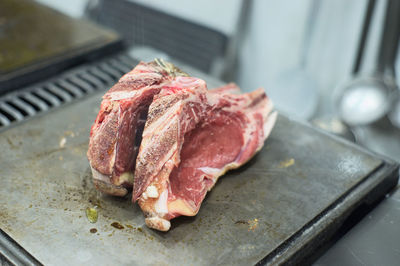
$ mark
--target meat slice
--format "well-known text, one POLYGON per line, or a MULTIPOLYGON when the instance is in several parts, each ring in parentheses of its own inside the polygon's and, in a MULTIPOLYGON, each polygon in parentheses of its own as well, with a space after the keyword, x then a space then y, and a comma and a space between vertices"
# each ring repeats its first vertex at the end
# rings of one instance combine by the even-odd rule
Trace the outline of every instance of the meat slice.
POLYGON ((213 90, 207 91, 205 82, 199 79, 186 77, 178 77, 162 89, 159 94, 155 96, 150 107, 136 164, 133 195, 133 200, 138 202, 146 217, 146 224, 150 227, 164 232, 170 229, 170 220, 181 215, 191 216, 196 215, 207 192, 212 189, 219 177, 229 170, 239 167, 249 160, 263 145, 264 141, 271 131, 277 116, 276 112, 272 112, 273 105, 262 89, 246 94, 231 94, 232 91, 238 92, 238 88, 233 84, 213 90))
POLYGON ((184 74, 170 64, 160 61, 155 61, 148 63, 140 62, 132 71, 126 74, 104 95, 98 115, 91 129, 90 135, 89 148, 87 154, 92 171, 93 181, 96 188, 105 193, 118 196, 123 196, 127 194, 133 183, 133 176, 136 158, 141 140, 142 133, 145 123, 149 106, 152 102, 153 98, 161 89, 164 83, 167 83, 177 75, 184 74))

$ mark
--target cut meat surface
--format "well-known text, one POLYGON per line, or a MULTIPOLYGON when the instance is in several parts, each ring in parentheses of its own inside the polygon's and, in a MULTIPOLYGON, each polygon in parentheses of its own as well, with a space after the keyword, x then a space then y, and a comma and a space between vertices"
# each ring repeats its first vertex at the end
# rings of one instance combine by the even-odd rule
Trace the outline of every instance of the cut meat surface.
POLYGON ((132 201, 138 202, 145 215, 145 222, 151 228, 163 231, 169 230, 171 225, 170 220, 181 215, 192 216, 197 214, 206 195, 226 171, 239 167, 245 163, 259 151, 273 128, 277 115, 273 110, 272 104, 262 89, 243 94, 234 82, 212 90, 207 90, 206 83, 200 79, 189 76, 172 65, 161 60, 155 60, 154 62, 138 64, 133 70, 122 77, 104 96, 96 119, 91 129, 89 147, 87 154, 93 174, 93 182, 96 188, 105 193, 117 196, 125 196, 133 186, 132 201))
POLYGON ((146 217, 146 224, 150 227, 164 232, 170 229, 170 220, 181 215, 191 216, 196 215, 207 192, 212 189, 219 177, 229 170, 239 167, 249 160, 262 147, 274 124, 277 116, 276 112, 272 112, 272 103, 267 97, 262 89, 246 94, 231 94, 239 92, 238 86, 231 84, 207 92, 206 83, 199 79, 188 77, 177 77, 167 85, 163 86, 159 94, 155 96, 150 106, 141 144, 136 163, 133 196, 133 201, 138 201, 146 217))
POLYGON ((98 115, 91 129, 90 135, 89 148, 87 154, 92 171, 94 184, 96 188, 105 193, 118 196, 123 196, 127 194, 133 183, 133 176, 136 158, 141 140, 142 133, 145 123, 149 106, 153 99, 154 95, 158 94, 164 84, 174 79, 177 73, 172 73, 166 66, 156 62, 147 63, 141 62, 130 72, 126 74, 104 95, 98 115))

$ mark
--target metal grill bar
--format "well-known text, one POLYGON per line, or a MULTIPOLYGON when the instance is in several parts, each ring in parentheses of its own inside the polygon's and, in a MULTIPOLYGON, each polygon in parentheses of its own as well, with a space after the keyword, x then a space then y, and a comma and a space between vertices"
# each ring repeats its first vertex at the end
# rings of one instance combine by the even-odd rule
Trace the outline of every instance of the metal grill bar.
POLYGON ((30 93, 23 93, 22 96, 24 98, 30 102, 31 103, 37 106, 40 110, 41 111, 47 111, 49 108, 49 106, 42 100, 34 95, 30 93))
POLYGON ((72 84, 65 81, 65 80, 61 80, 55 84, 57 84, 59 86, 63 89, 72 93, 73 96, 74 94, 74 98, 80 98, 84 95, 82 91, 77 87, 72 84))
POLYGON ((59 106, 61 103, 61 101, 56 97, 48 93, 42 88, 39 88, 33 92, 37 96, 42 99, 46 102, 51 106, 59 106))
POLYGON ((50 93, 57 95, 65 102, 69 102, 73 100, 72 96, 57 86, 53 84, 49 84, 45 89, 47 88, 48 89, 50 93))
POLYGON ((18 121, 22 121, 24 118, 24 117, 20 112, 10 105, 4 102, 0 102, 0 110, 7 112, 11 117, 18 121))
POLYGON ((97 77, 96 77, 91 74, 87 72, 82 72, 84 73, 79 74, 79 77, 84 80, 88 82, 92 85, 94 89, 98 89, 103 87, 105 85, 102 82, 97 79, 97 77))
POLYGON ((11 122, 7 117, 0 113, 0 126, 6 126, 10 125, 11 122))
POLYGON ((11 99, 11 102, 19 108, 23 110, 27 113, 28 116, 32 116, 36 114, 36 111, 30 106, 25 103, 19 99, 17 98, 13 98, 15 99, 11 99))
POLYGON ((77 76, 72 76, 66 79, 66 80, 75 85, 83 89, 86 93, 90 93, 94 92, 94 88, 87 82, 77 76))

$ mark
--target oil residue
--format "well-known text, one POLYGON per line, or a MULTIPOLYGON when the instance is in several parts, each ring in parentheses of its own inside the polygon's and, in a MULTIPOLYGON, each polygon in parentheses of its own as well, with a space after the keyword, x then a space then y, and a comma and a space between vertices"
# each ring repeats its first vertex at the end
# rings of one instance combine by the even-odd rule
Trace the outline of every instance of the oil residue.
POLYGON ((243 220, 239 220, 235 222, 235 224, 240 225, 247 225, 248 227, 248 231, 254 231, 258 226, 259 220, 256 218, 252 220, 246 220, 248 221, 243 220))
POLYGON ((95 208, 87 207, 86 210, 86 215, 88 220, 92 223, 96 223, 98 219, 98 212, 96 206, 95 208))
POLYGON ((236 224, 248 224, 248 222, 243 220, 239 220, 234 223, 236 224))
POLYGON ((249 227, 248 231, 251 231, 249 230, 254 231, 258 226, 258 220, 256 217, 254 220, 250 220, 248 221, 249 227))
POLYGON ((285 160, 281 162, 280 161, 279 168, 286 168, 292 166, 295 162, 294 158, 290 158, 290 159, 285 160))
POLYGON ((113 226, 115 228, 120 230, 124 229, 124 226, 122 225, 118 222, 114 222, 110 225, 113 226))

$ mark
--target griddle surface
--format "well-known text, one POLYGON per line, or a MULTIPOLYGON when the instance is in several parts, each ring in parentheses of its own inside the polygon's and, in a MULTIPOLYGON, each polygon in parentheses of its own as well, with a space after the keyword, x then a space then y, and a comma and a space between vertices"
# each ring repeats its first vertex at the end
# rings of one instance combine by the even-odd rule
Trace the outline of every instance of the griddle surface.
POLYGON ((288 261, 317 236, 321 237, 328 225, 337 222, 361 201, 363 197, 385 180, 386 162, 356 147, 281 116, 261 152, 245 166, 222 177, 203 203, 197 217, 181 217, 172 221, 172 229, 166 233, 154 231, 145 226, 143 216, 138 206, 133 206, 129 198, 120 199, 102 195, 94 189, 86 154, 90 127, 98 111, 101 93, 83 101, 61 108, 53 113, 32 119, 0 134, 0 194, 0 228, 43 264, 62 265, 88 264, 93 265, 140 264, 195 264, 212 265, 220 263, 249 265, 260 261, 269 262, 288 261), (86 217, 84 209, 98 205, 99 217, 97 223, 91 224, 86 217), (120 223, 125 229, 117 229, 110 225, 114 222, 120 223), (90 233, 91 228, 97 228, 97 233, 90 233))

